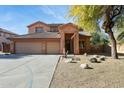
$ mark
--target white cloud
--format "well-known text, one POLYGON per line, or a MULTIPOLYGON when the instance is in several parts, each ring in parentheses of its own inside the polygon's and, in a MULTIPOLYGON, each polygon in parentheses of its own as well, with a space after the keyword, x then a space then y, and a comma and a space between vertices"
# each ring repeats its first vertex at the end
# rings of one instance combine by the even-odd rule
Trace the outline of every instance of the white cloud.
POLYGON ((64 15, 63 16, 57 13, 50 8, 50 7, 43 5, 44 6, 40 6, 40 8, 42 11, 43 12, 46 14, 51 16, 59 20, 65 20, 64 15))

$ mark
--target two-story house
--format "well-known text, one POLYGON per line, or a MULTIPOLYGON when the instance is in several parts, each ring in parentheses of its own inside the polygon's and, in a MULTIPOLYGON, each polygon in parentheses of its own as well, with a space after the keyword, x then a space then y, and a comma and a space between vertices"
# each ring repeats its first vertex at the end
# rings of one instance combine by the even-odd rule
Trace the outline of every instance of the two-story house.
POLYGON ((11 44, 10 38, 11 38, 17 35, 16 33, 15 35, 15 33, 2 28, 0 28, 0 51, 4 51, 2 52, 7 51, 9 51, 10 47, 10 42, 11 44))
POLYGON ((63 24, 47 24, 43 22, 39 21, 28 26, 28 34, 17 36, 13 38, 12 37, 13 45, 13 53, 17 53, 32 54, 62 54, 68 51, 68 53, 77 54, 79 54, 83 52, 88 52, 88 50, 90 43, 90 38, 91 36, 80 29, 75 25, 71 23, 63 24))

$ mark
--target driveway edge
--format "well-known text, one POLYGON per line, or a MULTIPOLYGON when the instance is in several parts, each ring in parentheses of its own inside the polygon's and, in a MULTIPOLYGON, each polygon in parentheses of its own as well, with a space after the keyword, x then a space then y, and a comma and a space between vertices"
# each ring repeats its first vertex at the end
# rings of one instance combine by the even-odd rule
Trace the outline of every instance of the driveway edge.
POLYGON ((53 75, 48 88, 50 88, 52 82, 57 68, 60 61, 61 61, 62 57, 63 56, 60 56, 56 65, 55 69, 53 73, 53 75))

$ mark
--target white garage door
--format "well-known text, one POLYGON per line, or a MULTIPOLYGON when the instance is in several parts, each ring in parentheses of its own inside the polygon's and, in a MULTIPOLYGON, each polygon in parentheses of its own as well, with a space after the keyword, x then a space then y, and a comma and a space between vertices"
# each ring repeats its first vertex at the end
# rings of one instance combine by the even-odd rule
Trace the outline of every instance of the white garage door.
POLYGON ((47 54, 53 54, 51 53, 56 54, 60 53, 59 52, 59 44, 61 43, 57 42, 47 42, 47 54))
POLYGON ((16 53, 30 54, 41 53, 45 52, 43 50, 43 49, 45 45, 41 44, 43 43, 38 43, 34 42, 36 43, 28 42, 19 42, 17 43, 16 44, 16 48, 15 46, 16 53))

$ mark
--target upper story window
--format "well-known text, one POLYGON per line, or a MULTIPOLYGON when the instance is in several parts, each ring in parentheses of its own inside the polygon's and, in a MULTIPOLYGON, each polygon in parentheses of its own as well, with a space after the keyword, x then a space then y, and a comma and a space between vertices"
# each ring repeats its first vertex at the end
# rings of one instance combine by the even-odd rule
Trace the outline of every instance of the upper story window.
POLYGON ((35 32, 44 32, 43 28, 37 28, 36 27, 35 32))
POLYGON ((51 32, 58 32, 58 27, 54 26, 53 25, 50 29, 51 32))

